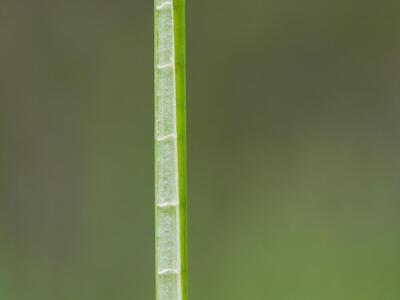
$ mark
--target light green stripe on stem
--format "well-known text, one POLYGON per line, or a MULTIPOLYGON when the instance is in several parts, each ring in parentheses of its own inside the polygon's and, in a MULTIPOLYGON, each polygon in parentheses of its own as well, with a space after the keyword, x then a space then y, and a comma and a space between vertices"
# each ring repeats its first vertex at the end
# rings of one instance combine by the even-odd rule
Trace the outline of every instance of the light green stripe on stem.
POLYGON ((185 49, 185 5, 184 0, 155 0, 155 7, 155 191, 156 197, 155 201, 156 235, 156 300, 187 300, 187 245, 186 206, 186 124, 185 49))

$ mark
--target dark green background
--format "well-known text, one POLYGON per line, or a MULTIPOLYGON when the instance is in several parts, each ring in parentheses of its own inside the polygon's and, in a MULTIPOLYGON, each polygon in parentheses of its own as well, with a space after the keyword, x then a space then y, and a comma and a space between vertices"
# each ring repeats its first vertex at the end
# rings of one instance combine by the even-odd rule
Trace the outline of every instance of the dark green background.
MULTIPOLYGON (((191 300, 246 300, 259 299, 292 300, 400 300, 400 139, 400 32, 400 1, 308 0, 192 1, 187 2, 188 58, 189 292, 191 300)), ((0 300, 141 300, 154 298, 153 201, 153 21, 153 1, 121 0, 1 0, 0 8, 0 300)))

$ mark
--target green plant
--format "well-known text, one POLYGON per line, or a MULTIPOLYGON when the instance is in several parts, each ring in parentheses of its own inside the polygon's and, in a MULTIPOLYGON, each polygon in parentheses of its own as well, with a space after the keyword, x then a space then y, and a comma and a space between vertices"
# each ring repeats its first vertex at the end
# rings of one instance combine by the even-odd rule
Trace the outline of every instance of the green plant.
POLYGON ((186 137, 185 60, 185 0, 155 0, 155 195, 156 265, 156 300, 187 300, 187 290, 186 275, 187 271, 186 254, 186 137))

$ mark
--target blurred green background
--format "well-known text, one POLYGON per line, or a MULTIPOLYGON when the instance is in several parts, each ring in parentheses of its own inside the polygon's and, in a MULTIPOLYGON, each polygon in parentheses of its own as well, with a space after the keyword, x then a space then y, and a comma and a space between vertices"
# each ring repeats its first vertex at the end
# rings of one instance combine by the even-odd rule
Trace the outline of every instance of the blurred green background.
MULTIPOLYGON (((188 158, 189 190, 189 292, 191 300, 249 299, 302 300, 400 300, 400 159, 400 82, 400 1, 322 0, 188 1, 188 158)), ((0 300, 118 300, 154 298, 153 185, 153 20, 153 1, 121 0, 1 0, 0 8, 0 300)))

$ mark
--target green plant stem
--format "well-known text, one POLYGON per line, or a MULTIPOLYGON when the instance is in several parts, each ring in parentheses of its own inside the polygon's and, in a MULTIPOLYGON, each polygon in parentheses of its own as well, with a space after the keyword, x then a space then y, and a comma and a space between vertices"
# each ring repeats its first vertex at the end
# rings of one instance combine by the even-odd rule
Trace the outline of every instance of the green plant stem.
POLYGON ((187 241, 186 216, 186 141, 185 56, 185 0, 155 0, 155 195, 156 263, 156 300, 187 300, 187 262, 186 245, 187 241))

